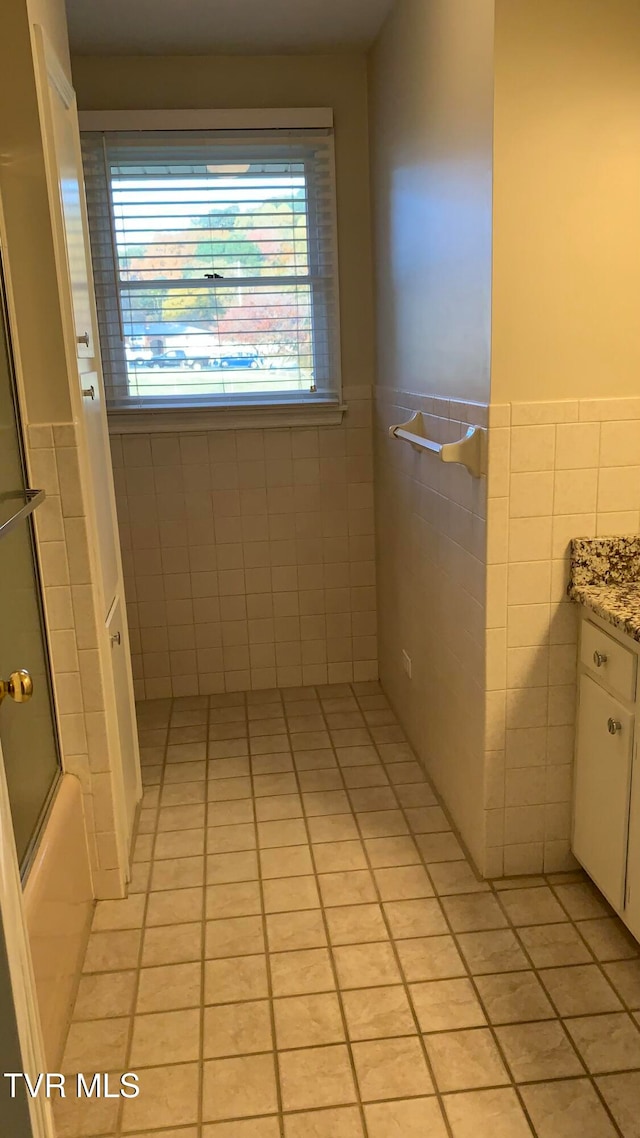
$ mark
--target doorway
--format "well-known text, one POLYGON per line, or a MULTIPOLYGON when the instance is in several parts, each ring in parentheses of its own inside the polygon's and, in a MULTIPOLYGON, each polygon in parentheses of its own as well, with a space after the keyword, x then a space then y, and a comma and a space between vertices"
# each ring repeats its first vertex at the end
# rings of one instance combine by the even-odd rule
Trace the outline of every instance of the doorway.
POLYGON ((47 645, 44 629, 40 582, 35 550, 33 515, 45 496, 29 489, 26 471, 2 262, 0 250, 0 699, 0 742, 2 746, 18 859, 23 880, 27 874, 43 822, 61 771, 54 714, 47 645))

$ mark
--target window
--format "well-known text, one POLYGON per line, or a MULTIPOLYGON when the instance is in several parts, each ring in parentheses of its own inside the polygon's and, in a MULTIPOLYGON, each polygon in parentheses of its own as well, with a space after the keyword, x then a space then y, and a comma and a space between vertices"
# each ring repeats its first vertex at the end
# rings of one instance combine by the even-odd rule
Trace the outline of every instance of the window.
POLYGON ((83 131, 82 138, 90 232, 107 401, 111 412, 278 405, 337 406, 340 397, 332 130, 316 129, 221 130, 83 131))

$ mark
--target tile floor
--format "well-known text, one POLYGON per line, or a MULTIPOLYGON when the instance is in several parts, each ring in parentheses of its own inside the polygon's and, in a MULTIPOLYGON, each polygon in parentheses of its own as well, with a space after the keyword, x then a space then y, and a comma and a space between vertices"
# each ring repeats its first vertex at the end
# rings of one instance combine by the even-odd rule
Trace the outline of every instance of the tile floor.
POLYGON ((130 897, 98 904, 64 1060, 65 1072, 137 1071, 142 1093, 134 1100, 64 1101, 57 1112, 59 1138, 162 1135, 166 1138, 536 1138, 640 1138, 640 963, 637 946, 580 874, 484 883, 477 879, 376 683, 149 702, 139 708, 145 793, 130 897))

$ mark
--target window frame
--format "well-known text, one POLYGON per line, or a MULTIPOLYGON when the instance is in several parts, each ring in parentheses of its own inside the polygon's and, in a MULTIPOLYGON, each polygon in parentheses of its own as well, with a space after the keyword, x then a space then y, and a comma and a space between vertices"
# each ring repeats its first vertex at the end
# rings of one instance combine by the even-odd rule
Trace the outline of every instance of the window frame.
MULTIPOLYGON (((219 396, 210 402, 187 396, 177 404, 172 397, 155 397, 146 405, 109 407, 108 414, 110 432, 117 433, 156 431, 231 429, 242 427, 333 425, 341 423, 346 409, 342 395, 339 278, 335 156, 334 136, 327 145, 332 211, 331 222, 327 232, 331 243, 334 299, 328 321, 327 344, 331 344, 334 367, 326 389, 317 391, 312 399, 302 399, 294 392, 274 396, 257 392, 234 402, 232 396, 219 396)), ((333 110, 329 108, 257 109, 82 111, 78 114, 81 133, 223 130, 272 131, 277 130, 333 129, 333 110)), ((105 160, 105 180, 112 232, 113 270, 115 294, 111 302, 116 304, 122 328, 121 295, 126 286, 121 281, 113 235, 114 219, 108 172, 105 160)), ((307 280, 310 288, 312 321, 327 320, 329 305, 316 281, 311 264, 307 280)), ((123 337, 121 348, 103 337, 103 353, 109 360, 112 374, 116 376, 126 367, 123 337)), ((310 163, 306 172, 308 203, 317 203, 314 163, 310 163)), ((260 283, 260 278, 247 278, 247 286, 260 283)), ((313 239, 309 247, 310 261, 315 252, 313 239)), ((318 339, 312 331, 314 357, 318 339)), ((309 223, 309 232, 319 231, 309 223)))

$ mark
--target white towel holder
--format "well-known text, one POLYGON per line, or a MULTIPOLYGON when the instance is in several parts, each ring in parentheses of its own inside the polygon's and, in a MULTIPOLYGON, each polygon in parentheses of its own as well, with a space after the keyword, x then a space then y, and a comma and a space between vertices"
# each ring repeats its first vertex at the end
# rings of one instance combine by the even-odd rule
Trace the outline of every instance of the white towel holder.
POLYGON ((415 412, 411 419, 405 423, 389 427, 389 436, 409 442, 417 451, 425 450, 438 456, 444 462, 464 465, 473 477, 480 477, 485 471, 485 430, 477 426, 470 426, 463 438, 455 442, 440 444, 428 438, 424 433, 424 420, 421 412, 415 412))

